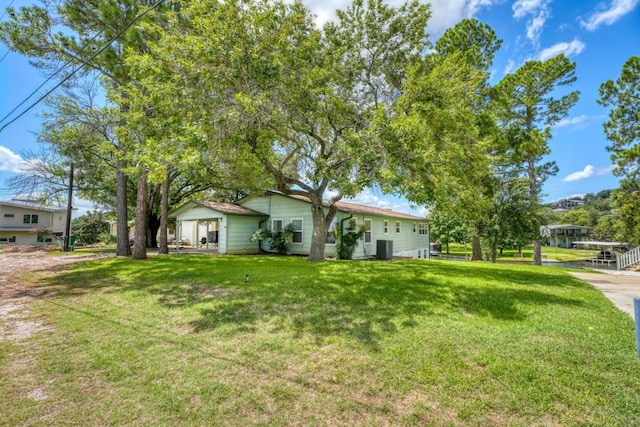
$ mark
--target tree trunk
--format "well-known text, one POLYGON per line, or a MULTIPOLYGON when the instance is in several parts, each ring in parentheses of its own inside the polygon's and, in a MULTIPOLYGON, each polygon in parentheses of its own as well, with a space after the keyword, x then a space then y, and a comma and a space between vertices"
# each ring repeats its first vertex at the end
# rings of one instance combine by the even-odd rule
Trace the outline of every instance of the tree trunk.
POLYGON ((161 220, 159 216, 154 213, 150 211, 150 207, 147 207, 147 221, 146 244, 147 248, 154 248, 158 247, 158 240, 157 238, 161 220))
POLYGON ((146 236, 147 226, 146 222, 147 218, 146 212, 147 208, 147 171, 144 169, 138 181, 136 210, 135 227, 135 235, 133 255, 132 258, 138 260, 142 260, 147 258, 146 247, 146 236))
POLYGON ((472 254, 471 261, 481 261, 482 259, 482 250, 480 240, 477 236, 472 238, 472 254))
POLYGON ((167 228, 168 218, 169 188, 169 179, 168 174, 162 184, 161 193, 161 204, 160 225, 159 248, 159 254, 168 254, 168 243, 167 228))
POLYGON ((123 171, 126 166, 126 162, 122 160, 118 160, 116 168, 116 223, 117 227, 116 238, 116 256, 130 256, 128 216, 127 193, 127 176, 123 171))
POLYGON ((321 202, 318 204, 312 202, 311 211, 312 209, 313 227, 312 236, 309 256, 308 259, 309 262, 325 261, 325 252, 326 240, 328 228, 325 221, 324 209, 321 202))
POLYGON ((491 261, 492 263, 496 263, 497 259, 497 236, 496 238, 495 236, 491 238, 491 261))
MULTIPOLYGON (((536 177, 535 159, 532 158, 528 160, 528 168, 530 192, 531 208, 537 210, 539 206, 538 193, 538 189, 536 177)), ((541 241, 537 239, 533 241, 534 250, 533 257, 533 265, 541 265, 541 241)), ((536 224, 539 231, 539 225, 541 224, 536 224)))
POLYGON ((542 259, 541 253, 542 243, 539 239, 537 239, 533 241, 534 250, 533 259, 533 264, 536 265, 542 265, 541 261, 542 259))

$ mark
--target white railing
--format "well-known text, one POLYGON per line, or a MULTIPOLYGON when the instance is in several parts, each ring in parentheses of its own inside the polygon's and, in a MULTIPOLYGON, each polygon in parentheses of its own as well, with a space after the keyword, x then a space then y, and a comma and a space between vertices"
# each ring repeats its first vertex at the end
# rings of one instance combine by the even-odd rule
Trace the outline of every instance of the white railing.
POLYGON ((640 246, 635 248, 628 251, 623 254, 618 255, 616 260, 617 270, 621 270, 627 267, 635 265, 640 264, 640 246))

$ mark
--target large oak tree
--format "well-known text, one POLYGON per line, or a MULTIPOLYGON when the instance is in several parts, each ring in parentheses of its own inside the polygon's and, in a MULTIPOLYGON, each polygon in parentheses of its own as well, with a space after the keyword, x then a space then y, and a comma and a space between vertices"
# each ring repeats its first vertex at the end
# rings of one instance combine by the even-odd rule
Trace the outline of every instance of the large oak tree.
POLYGON ((346 196, 352 196, 375 182, 382 158, 383 149, 378 136, 378 122, 392 111, 404 82, 409 64, 418 59, 427 46, 425 28, 429 15, 427 7, 411 2, 397 8, 390 7, 379 0, 356 0, 346 10, 337 12, 337 21, 317 29, 310 12, 299 3, 288 5, 278 1, 242 0, 219 2, 211 0, 194 3, 172 17, 171 25, 156 30, 160 36, 158 43, 150 43, 151 54, 132 58, 157 114, 176 118, 182 125, 207 135, 209 143, 245 147, 259 161, 278 189, 288 194, 305 196, 311 201, 313 228, 309 261, 323 260, 327 231, 336 213, 335 202, 346 196), (335 193, 326 209, 322 198, 329 189, 335 193))

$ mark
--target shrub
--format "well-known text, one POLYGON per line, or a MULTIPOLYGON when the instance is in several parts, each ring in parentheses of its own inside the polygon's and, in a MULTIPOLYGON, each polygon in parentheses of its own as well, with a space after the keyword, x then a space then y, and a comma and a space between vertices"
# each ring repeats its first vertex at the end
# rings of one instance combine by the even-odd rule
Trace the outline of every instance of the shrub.
POLYGON ((354 252, 359 240, 363 239, 364 235, 367 230, 366 226, 362 225, 358 227, 352 219, 344 231, 344 233, 340 226, 335 228, 334 233, 336 240, 336 250, 338 259, 351 260, 354 252))

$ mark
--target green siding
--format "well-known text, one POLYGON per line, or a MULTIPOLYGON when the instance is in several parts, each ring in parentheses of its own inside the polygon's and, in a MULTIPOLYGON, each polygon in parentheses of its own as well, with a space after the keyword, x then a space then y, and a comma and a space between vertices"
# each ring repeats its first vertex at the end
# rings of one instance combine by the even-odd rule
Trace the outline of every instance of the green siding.
MULTIPOLYGON (((410 256, 417 256, 417 250, 421 251, 421 257, 427 256, 425 251, 429 248, 429 236, 426 234, 419 234, 419 222, 426 223, 426 220, 398 219, 391 217, 384 217, 369 215, 358 214, 353 216, 358 226, 363 225, 365 219, 371 220, 371 243, 364 243, 364 239, 360 241, 354 253, 354 258, 376 257, 377 248, 376 240, 393 240, 393 254, 411 251, 416 252, 410 256), (395 226, 395 221, 401 221, 400 234, 396 233, 395 226), (387 234, 384 233, 384 221, 389 220, 389 230, 387 234), (416 233, 413 232, 413 223, 416 222, 416 233)), ((340 226, 340 219, 348 218, 350 214, 339 212, 336 226, 340 226)), ((333 245, 327 245, 327 252, 328 257, 336 253, 333 245)))
MULTIPOLYGON (((242 206, 268 214, 269 218, 265 221, 264 226, 271 228, 271 221, 274 219, 283 219, 283 227, 290 223, 294 219, 303 219, 303 240, 302 244, 290 244, 290 253, 295 254, 305 255, 309 254, 313 226, 311 214, 310 204, 307 202, 275 194, 256 197, 241 202, 242 206)), ((268 243, 264 242, 263 245, 268 251, 268 243)))
POLYGON ((227 224, 222 224, 222 230, 226 237, 226 253, 230 254, 259 253, 259 245, 257 241, 255 242, 250 241, 250 237, 259 227, 260 218, 247 216, 227 216, 227 224))
MULTIPOLYGON (((416 219, 397 219, 393 217, 386 217, 370 215, 357 214, 353 216, 359 226, 363 224, 365 218, 372 220, 371 243, 364 245, 364 240, 360 242, 354 254, 354 258, 372 257, 376 255, 376 240, 393 240, 393 253, 397 254, 418 257, 418 249, 422 257, 426 256, 429 245, 429 235, 419 234, 418 223, 427 221, 416 219), (383 220, 389 220, 389 234, 383 234, 383 220), (397 235, 394 224, 397 220, 401 222, 401 232, 397 235), (413 225, 416 221, 416 231, 413 233, 413 225)), ((289 197, 276 194, 270 194, 264 196, 254 197, 241 202, 242 206, 266 213, 270 217, 263 223, 271 229, 271 221, 275 219, 282 219, 284 227, 295 218, 303 218, 303 245, 290 244, 290 252, 294 254, 309 255, 313 224, 310 203, 289 197)), ((335 256, 335 245, 327 244, 325 248, 325 255, 329 257, 335 256)), ((336 226, 340 226, 340 221, 351 215, 344 212, 338 212, 336 220, 336 226)), ((267 242, 263 243, 264 249, 269 249, 267 242)))

